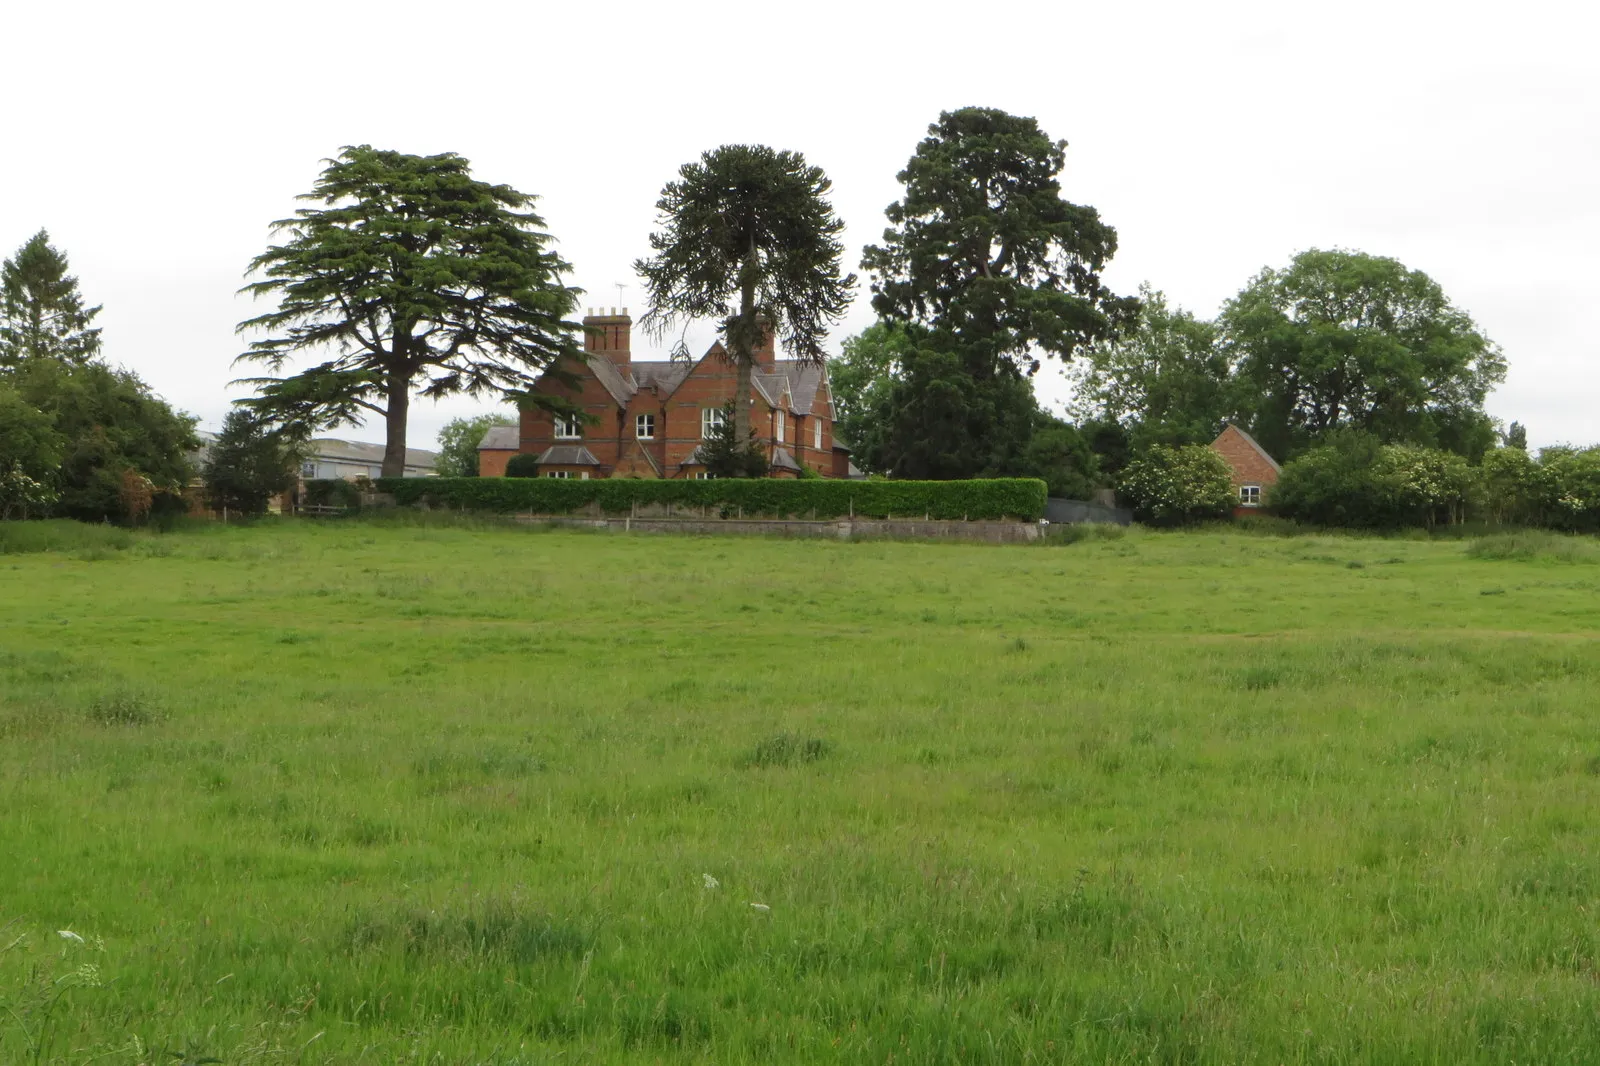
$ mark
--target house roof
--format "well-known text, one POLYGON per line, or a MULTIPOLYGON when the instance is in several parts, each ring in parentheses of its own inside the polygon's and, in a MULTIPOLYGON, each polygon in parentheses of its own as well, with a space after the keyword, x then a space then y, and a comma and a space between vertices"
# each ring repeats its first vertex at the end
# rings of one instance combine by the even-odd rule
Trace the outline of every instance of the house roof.
POLYGON ((801 472, 801 467, 786 449, 779 447, 774 449, 771 465, 773 468, 792 471, 797 473, 801 472))
POLYGON ((631 367, 636 389, 655 388, 669 394, 677 388, 692 370, 693 364, 681 361, 648 361, 644 362, 632 362, 631 367))
POLYGON ((548 448, 538 456, 537 463, 541 465, 600 465, 599 460, 583 445, 555 445, 548 448))
POLYGON ((1253 449, 1277 472, 1281 473, 1281 466, 1250 434, 1236 424, 1230 422, 1225 424, 1223 431, 1219 436, 1219 440, 1231 429, 1253 449))
POLYGON ((489 428, 478 445, 478 450, 507 450, 516 451, 520 446, 520 430, 518 426, 498 425, 489 428))
MULTIPOLYGON (((331 438, 312 438, 307 444, 305 454, 308 459, 318 460, 381 464, 384 458, 385 445, 331 438)), ((438 453, 422 449, 407 448, 405 454, 405 466, 430 470, 435 468, 438 453)))

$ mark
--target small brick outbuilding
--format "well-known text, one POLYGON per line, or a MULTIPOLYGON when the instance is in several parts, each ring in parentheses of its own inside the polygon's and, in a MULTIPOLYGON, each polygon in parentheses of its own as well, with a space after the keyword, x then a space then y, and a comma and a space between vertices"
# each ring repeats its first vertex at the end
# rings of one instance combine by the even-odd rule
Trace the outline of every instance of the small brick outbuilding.
POLYGON ((1254 511, 1267 503, 1271 487, 1277 482, 1282 468, 1246 431, 1230 423, 1223 430, 1210 446, 1227 462, 1232 472, 1232 479, 1237 495, 1236 514, 1254 511))

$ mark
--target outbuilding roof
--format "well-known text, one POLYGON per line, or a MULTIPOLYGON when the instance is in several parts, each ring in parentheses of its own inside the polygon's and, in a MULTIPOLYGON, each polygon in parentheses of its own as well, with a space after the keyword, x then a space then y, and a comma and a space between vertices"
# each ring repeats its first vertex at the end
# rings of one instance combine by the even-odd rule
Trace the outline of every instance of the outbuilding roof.
POLYGON ((478 450, 517 450, 520 445, 520 430, 518 426, 498 425, 490 427, 478 445, 478 450))
POLYGON ((554 445, 541 452, 537 460, 538 465, 585 465, 600 466, 599 460, 583 445, 554 445))

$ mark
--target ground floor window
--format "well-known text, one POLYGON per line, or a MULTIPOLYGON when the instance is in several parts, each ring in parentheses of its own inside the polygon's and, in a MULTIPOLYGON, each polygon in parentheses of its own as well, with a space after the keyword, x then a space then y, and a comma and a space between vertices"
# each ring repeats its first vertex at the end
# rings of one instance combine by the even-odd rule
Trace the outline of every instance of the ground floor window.
POLYGON ((713 479, 715 475, 703 470, 691 473, 691 478, 698 480, 713 479))
POLYGON ((1242 485, 1239 489, 1239 501, 1242 506, 1251 507, 1258 507, 1261 503, 1261 487, 1257 485, 1242 485))
POLYGON ((548 471, 543 475, 548 478, 565 479, 569 479, 572 474, 568 471, 548 471))

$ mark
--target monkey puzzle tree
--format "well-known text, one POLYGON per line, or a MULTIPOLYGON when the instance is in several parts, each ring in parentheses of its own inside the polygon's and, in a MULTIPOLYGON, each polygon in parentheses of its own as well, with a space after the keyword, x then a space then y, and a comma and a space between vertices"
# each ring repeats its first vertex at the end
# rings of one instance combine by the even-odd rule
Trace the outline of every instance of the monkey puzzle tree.
POLYGON ((840 276, 842 224, 826 198, 832 184, 820 168, 807 165, 802 154, 756 145, 725 145, 680 168, 678 180, 667 183, 657 204, 662 228, 650 238, 655 255, 634 264, 646 283, 651 308, 641 323, 658 337, 675 322, 711 317, 720 319, 720 335, 737 374, 733 439, 744 442, 750 435, 749 400, 755 351, 767 321, 779 332, 791 356, 820 364, 825 358, 822 343, 828 323, 840 317, 849 304, 855 275, 840 276))
POLYGON ((304 432, 359 421, 366 413, 381 416, 387 425, 383 476, 403 473, 408 409, 412 391, 433 399, 457 393, 520 395, 531 388, 539 373, 566 359, 580 359, 579 324, 568 320, 580 292, 561 283, 569 265, 552 252, 531 195, 471 178, 468 161, 452 153, 418 156, 364 146, 347 147, 300 199, 319 203, 273 225, 290 239, 257 256, 250 268, 264 277, 240 291, 279 298, 277 309, 240 324, 239 331, 264 330, 271 336, 252 342, 239 359, 260 361, 277 373, 294 354, 332 351, 332 358, 291 376, 247 379, 261 394, 245 403, 261 415, 304 432))

